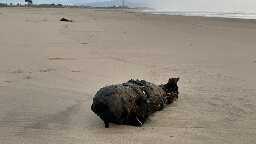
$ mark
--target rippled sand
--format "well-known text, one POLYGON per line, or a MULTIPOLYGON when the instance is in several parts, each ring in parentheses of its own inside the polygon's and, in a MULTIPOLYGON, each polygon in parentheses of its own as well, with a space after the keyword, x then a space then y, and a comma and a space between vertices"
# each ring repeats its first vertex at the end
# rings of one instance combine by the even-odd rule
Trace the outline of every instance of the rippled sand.
POLYGON ((256 139, 256 91, 255 87, 256 81, 255 75, 256 71, 256 28, 255 21, 215 18, 186 17, 176 16, 160 16, 116 10, 106 10, 66 9, 0 8, 0 130, 0 144, 82 144, 86 143, 93 144, 138 144, 142 143, 153 144, 210 144, 222 143, 229 144, 253 144, 256 139), (170 76, 177 76, 181 77, 180 85, 181 99, 176 103, 153 115, 142 128, 126 126, 111 125, 109 129, 105 129, 102 121, 90 111, 93 96, 100 87, 115 83, 120 83, 132 78, 144 79, 159 84, 167 81, 170 76), (67 23, 58 21, 63 17, 73 19, 74 23, 67 23))

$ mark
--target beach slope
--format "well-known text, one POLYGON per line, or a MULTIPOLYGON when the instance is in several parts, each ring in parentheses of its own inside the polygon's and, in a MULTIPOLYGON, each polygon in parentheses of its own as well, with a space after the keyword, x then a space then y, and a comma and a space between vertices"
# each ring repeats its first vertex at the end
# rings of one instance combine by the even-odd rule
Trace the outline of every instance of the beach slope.
POLYGON ((94 144, 134 144, 170 144, 214 144, 218 143, 233 144, 250 144, 256 141, 256 88, 256 54, 256 21, 250 20, 154 15, 118 10, 82 9, 71 9, 10 8, 0 8, 0 126, 0 143, 7 144, 43 144, 47 143, 56 144, 81 144, 85 143, 94 144), (133 78, 145 79, 156 84, 166 83, 169 77, 180 77, 180 99, 162 111, 156 113, 140 128, 127 126, 111 125, 110 129, 105 129, 102 122, 90 109, 93 97, 98 89, 107 85, 121 83, 133 78), (64 22, 58 21, 63 17, 74 20, 72 22, 64 22))

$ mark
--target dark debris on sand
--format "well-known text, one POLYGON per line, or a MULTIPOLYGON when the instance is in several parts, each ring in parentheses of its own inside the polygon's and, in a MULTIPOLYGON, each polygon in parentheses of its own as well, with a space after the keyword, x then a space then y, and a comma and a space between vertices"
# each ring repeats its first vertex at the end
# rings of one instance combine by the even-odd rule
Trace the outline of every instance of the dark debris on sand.
POLYGON ((91 110, 99 116, 104 122, 106 128, 109 127, 109 123, 123 124, 135 126, 142 126, 150 114, 163 109, 167 105, 172 103, 178 99, 178 95, 179 93, 177 83, 179 80, 179 78, 170 78, 167 84, 160 85, 156 85, 152 83, 148 82, 144 80, 130 80, 125 83, 117 85, 113 85, 101 88, 94 97, 92 107, 91 105, 91 110))
POLYGON ((73 20, 64 18, 61 18, 60 21, 67 22, 73 22, 73 20))

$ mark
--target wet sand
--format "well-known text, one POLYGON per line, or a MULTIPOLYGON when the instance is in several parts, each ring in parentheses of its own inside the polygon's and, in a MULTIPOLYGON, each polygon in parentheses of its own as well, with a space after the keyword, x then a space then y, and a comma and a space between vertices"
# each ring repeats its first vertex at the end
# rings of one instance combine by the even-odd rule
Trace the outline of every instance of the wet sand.
POLYGON ((86 143, 93 144, 145 144, 163 144, 167 143, 178 144, 214 144, 218 143, 233 144, 250 144, 256 141, 256 91, 255 87, 256 81, 255 75, 256 71, 256 22, 251 20, 238 20, 232 19, 153 15, 117 10, 106 10, 66 9, 0 8, 0 15, 0 102, 0 144, 82 144, 86 143), (180 88, 180 100, 162 111, 154 114, 143 127, 139 128, 127 126, 111 125, 109 129, 105 129, 103 123, 90 109, 92 98, 97 90, 106 85, 124 82, 132 78, 146 79, 157 84, 166 82, 170 76, 178 76, 182 79, 179 84, 180 88), (62 17, 73 19, 73 23, 59 22, 62 17))

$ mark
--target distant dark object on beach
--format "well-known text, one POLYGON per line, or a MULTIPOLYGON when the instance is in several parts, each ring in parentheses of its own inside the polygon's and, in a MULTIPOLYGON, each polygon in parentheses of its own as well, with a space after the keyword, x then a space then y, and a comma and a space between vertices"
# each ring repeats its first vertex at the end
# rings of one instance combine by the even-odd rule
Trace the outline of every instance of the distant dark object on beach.
POLYGON ((167 84, 160 85, 156 85, 151 83, 144 80, 130 80, 125 83, 117 85, 113 85, 102 88, 97 92, 93 99, 93 103, 90 109, 99 116, 105 123, 105 127, 108 128, 110 123, 122 124, 136 126, 142 126, 150 114, 154 113, 154 112, 162 110, 165 106, 172 103, 178 99, 178 94, 179 94, 177 82, 179 81, 179 78, 170 78, 167 84))
POLYGON ((60 21, 67 22, 72 22, 74 21, 69 19, 63 18, 61 18, 60 21))

